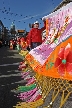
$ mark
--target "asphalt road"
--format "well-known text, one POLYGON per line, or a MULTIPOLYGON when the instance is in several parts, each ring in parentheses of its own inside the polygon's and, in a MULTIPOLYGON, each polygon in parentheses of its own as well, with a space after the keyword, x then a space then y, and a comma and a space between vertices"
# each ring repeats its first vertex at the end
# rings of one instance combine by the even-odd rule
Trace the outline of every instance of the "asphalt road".
POLYGON ((18 69, 18 63, 22 61, 22 57, 19 55, 17 51, 9 50, 8 48, 2 47, 4 48, 0 48, 0 108, 13 108, 13 105, 14 107, 19 100, 18 98, 13 95, 15 94, 11 92, 11 90, 16 88, 17 87, 19 86, 17 85, 24 85, 24 83, 22 79, 21 80, 20 72, 16 69, 18 69))
MULTIPOLYGON (((0 48, 0 108, 13 108, 13 106, 14 106, 18 103, 16 102, 20 102, 20 100, 18 98, 13 95, 15 94, 10 91, 14 89, 17 87, 19 86, 17 85, 25 85, 25 82, 21 79, 20 72, 18 70, 18 64, 21 60, 22 62, 22 57, 17 53, 19 52, 12 50, 7 49, 9 48, 2 47, 4 48, 0 48)), ((67 100, 63 107, 64 108, 72 108, 72 95, 71 98, 67 100)), ((53 107, 54 108, 59 108, 60 100, 61 96, 59 95, 55 101, 53 107)), ((45 104, 42 106, 38 108, 43 108, 43 107, 48 105, 48 103, 49 103, 52 96, 51 92, 46 100, 45 104)))

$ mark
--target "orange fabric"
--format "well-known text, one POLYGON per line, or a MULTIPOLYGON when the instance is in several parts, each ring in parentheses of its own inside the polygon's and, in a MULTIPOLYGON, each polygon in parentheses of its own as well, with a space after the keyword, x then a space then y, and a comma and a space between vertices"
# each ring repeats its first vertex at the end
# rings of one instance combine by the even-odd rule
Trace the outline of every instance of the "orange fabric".
POLYGON ((49 26, 48 19, 46 19, 46 36, 48 36, 49 26))
POLYGON ((58 72, 57 70, 58 69, 53 66, 51 69, 46 69, 46 66, 50 60, 50 58, 51 60, 53 56, 53 58, 52 62, 55 63, 56 58, 58 57, 58 53, 61 47, 66 47, 69 42, 71 45, 71 51, 72 49, 72 35, 71 37, 57 46, 56 48, 51 54, 48 58, 44 65, 42 66, 39 62, 34 59, 32 55, 28 54, 26 57, 26 58, 30 64, 30 65, 33 69, 34 71, 39 73, 40 74, 44 75, 45 76, 49 76, 55 78, 60 78, 70 80, 72 80, 72 75, 69 75, 66 71, 64 77, 61 77, 58 72))

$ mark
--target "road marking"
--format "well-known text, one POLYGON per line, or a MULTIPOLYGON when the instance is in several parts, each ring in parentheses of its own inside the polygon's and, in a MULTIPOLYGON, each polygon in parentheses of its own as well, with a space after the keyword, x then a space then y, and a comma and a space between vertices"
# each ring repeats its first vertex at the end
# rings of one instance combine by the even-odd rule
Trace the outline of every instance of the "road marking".
POLYGON ((11 66, 15 65, 19 65, 19 63, 14 63, 10 64, 4 64, 0 65, 1 66, 10 66, 11 64, 11 66))

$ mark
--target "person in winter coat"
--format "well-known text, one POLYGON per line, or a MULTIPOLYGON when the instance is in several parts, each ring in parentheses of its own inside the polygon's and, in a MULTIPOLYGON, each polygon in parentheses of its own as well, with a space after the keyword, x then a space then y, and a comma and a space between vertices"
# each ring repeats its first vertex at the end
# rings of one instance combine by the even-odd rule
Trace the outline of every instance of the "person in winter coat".
POLYGON ((44 31, 46 27, 46 22, 44 20, 44 28, 43 26, 40 30, 39 27, 39 22, 37 20, 34 24, 34 26, 30 31, 28 35, 29 41, 29 48, 32 49, 33 49, 42 44, 42 31, 44 31))

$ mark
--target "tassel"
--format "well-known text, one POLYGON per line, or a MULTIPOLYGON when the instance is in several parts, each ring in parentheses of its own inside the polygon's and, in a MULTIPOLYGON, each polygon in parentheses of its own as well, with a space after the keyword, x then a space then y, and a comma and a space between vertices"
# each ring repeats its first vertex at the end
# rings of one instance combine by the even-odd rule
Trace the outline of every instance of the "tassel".
POLYGON ((29 76, 29 72, 27 72, 23 75, 22 76, 21 78, 23 78, 27 76, 28 74, 29 76))
POLYGON ((24 68, 25 69, 28 67, 25 65, 20 65, 19 68, 20 69, 24 68))
POLYGON ((22 94, 19 96, 18 97, 23 100, 26 99, 34 94, 37 90, 37 88, 35 88, 35 89, 28 92, 25 92, 25 94, 20 93, 22 94))
POLYGON ((24 63, 22 65, 18 65, 21 67, 26 66, 24 63))
POLYGON ((29 95, 21 97, 20 98, 22 101, 32 96, 35 92, 31 92, 29 95))
POLYGON ((20 66, 21 65, 25 62, 23 61, 24 62, 20 62, 20 66))
POLYGON ((27 92, 21 93, 18 95, 25 96, 38 89, 36 88, 27 92))
POLYGON ((22 76, 26 74, 28 72, 22 72, 21 75, 22 76))
POLYGON ((21 72, 21 75, 25 75, 28 71, 30 74, 30 71, 28 70, 21 72))
POLYGON ((43 105, 44 102, 42 98, 39 99, 39 100, 32 102, 29 103, 25 102, 20 103, 13 107, 14 108, 36 108, 42 105, 43 105))
POLYGON ((28 86, 35 83, 35 81, 32 82, 27 85, 28 86))
POLYGON ((28 66, 23 72, 31 71, 30 72, 32 71, 30 70, 28 66))
POLYGON ((40 99, 41 98, 43 97, 39 94, 34 101, 36 101, 40 99))
POLYGON ((32 79, 31 76, 30 78, 27 78, 26 81, 30 81, 28 80, 32 79))
POLYGON ((27 100, 27 102, 33 102, 35 98, 39 95, 40 91, 40 89, 37 91, 36 92, 31 98, 32 99, 27 100))
POLYGON ((22 86, 18 87, 18 91, 24 92, 32 90, 35 88, 36 88, 36 84, 33 84, 29 86, 22 86))
POLYGON ((30 78, 33 78, 29 75, 25 77, 24 80, 26 80, 30 78))
POLYGON ((30 79, 26 85, 29 85, 35 82, 35 79, 33 78, 31 79, 30 79))

